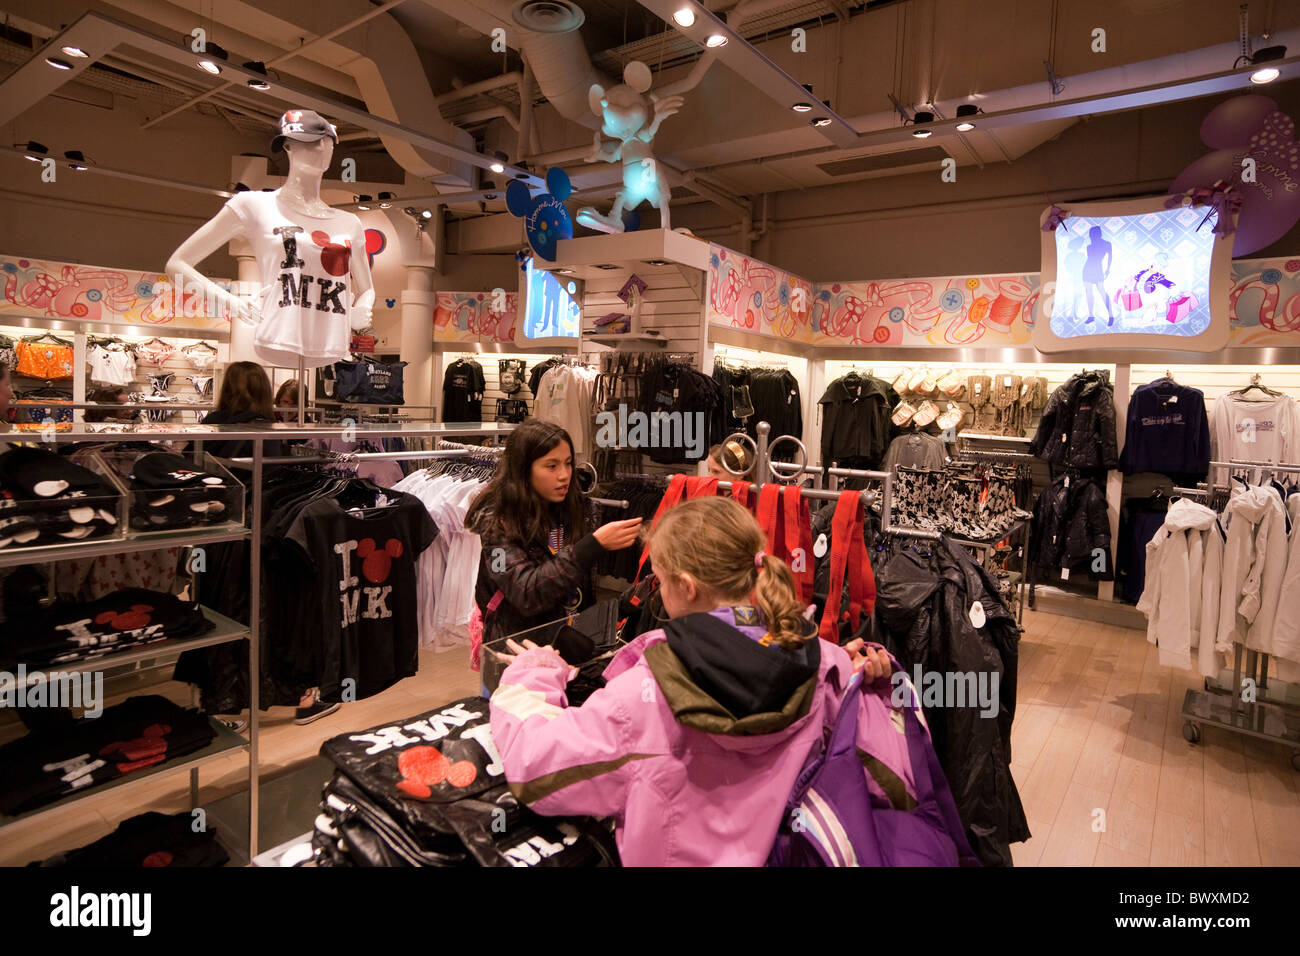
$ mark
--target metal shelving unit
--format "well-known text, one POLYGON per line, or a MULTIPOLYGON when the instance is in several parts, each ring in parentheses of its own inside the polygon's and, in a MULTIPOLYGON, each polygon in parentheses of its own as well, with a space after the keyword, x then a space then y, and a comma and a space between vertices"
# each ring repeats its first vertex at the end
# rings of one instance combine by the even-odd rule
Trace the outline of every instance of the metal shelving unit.
MULTIPOLYGON (((250 485, 253 490, 250 524, 207 530, 188 529, 171 533, 152 532, 85 543, 8 549, 0 553, 0 566, 46 563, 132 551, 192 546, 250 538, 250 608, 261 607, 261 535, 263 514, 262 489, 266 440, 336 438, 353 441, 365 438, 417 438, 502 437, 514 429, 512 425, 460 423, 424 423, 311 425, 292 423, 245 425, 74 423, 70 428, 50 434, 22 433, 13 440, 36 443, 47 437, 54 443, 99 442, 191 442, 199 449, 205 441, 248 441, 253 444, 250 485)), ((249 804, 247 858, 258 856, 260 681, 251 679, 248 737, 243 737, 218 722, 211 721, 216 736, 209 746, 199 751, 68 796, 60 800, 12 818, 0 817, 0 829, 121 788, 189 769, 191 804, 197 806, 199 767, 244 748, 248 753, 249 804)), ((49 667, 62 672, 96 670, 167 656, 184 650, 248 638, 250 661, 260 661, 260 615, 254 613, 246 626, 204 607, 203 612, 218 623, 217 631, 195 639, 161 642, 86 661, 49 667)), ((396 458, 408 453, 390 453, 396 458)))

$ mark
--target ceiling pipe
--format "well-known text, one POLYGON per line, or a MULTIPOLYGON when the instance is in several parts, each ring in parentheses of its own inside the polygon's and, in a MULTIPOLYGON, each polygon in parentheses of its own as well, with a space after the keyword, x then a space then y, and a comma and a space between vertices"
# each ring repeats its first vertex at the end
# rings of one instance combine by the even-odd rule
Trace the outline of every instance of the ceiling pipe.
POLYGON ((523 70, 519 81, 520 119, 515 152, 513 160, 517 161, 530 152, 533 138, 537 136, 533 115, 534 107, 533 98, 533 75, 527 59, 523 58, 523 70))
POLYGON ((438 95, 435 99, 439 106, 445 105, 467 99, 502 88, 520 84, 523 80, 523 74, 519 71, 512 71, 485 80, 466 85, 455 87, 449 92, 438 95))
POLYGON ((457 117, 457 125, 470 125, 497 119, 504 119, 517 134, 521 127, 520 119, 504 106, 499 106, 468 112, 457 117))

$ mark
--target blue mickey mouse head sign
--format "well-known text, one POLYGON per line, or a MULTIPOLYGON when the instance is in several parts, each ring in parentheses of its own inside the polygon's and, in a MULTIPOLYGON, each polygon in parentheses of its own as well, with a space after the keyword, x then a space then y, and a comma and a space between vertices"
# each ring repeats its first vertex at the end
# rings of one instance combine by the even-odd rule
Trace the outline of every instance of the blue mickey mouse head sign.
POLYGON ((524 219, 527 238, 534 251, 544 259, 555 262, 558 241, 573 237, 572 221, 563 203, 568 199, 572 191, 569 177, 562 169, 554 168, 548 171, 546 177, 548 192, 532 196, 526 184, 517 180, 510 183, 506 191, 507 209, 515 216, 524 219))

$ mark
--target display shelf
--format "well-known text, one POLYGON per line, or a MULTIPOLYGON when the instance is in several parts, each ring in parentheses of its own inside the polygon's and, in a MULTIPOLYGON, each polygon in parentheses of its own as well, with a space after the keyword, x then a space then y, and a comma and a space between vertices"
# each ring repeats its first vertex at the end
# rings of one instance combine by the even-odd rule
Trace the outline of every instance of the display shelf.
POLYGON ((321 425, 278 423, 259 428, 246 425, 159 424, 115 426, 110 430, 102 430, 103 424, 75 423, 70 429, 56 433, 52 439, 57 442, 228 441, 252 441, 323 438, 332 437, 354 439, 361 436, 384 437, 419 437, 442 438, 506 435, 517 427, 509 424, 485 423, 360 423, 349 425, 321 425))
POLYGON ((583 341, 598 344, 612 346, 631 342, 640 344, 653 343, 663 346, 667 346, 668 340, 663 336, 658 334, 644 333, 629 333, 620 334, 612 333, 607 334, 597 333, 583 335, 583 341))
POLYGON ((250 532, 245 525, 232 524, 227 526, 213 529, 180 529, 173 531, 144 532, 138 535, 128 533, 126 537, 115 537, 87 543, 71 542, 63 544, 26 548, 14 548, 0 551, 0 567, 8 567, 77 559, 117 553, 153 550, 175 547, 197 546, 246 538, 250 532))
POLYGON ((249 627, 206 607, 199 607, 202 614, 216 625, 213 631, 193 638, 169 639, 133 647, 122 651, 88 659, 44 665, 39 665, 40 669, 28 673, 24 685, 32 686, 45 680, 50 672, 67 673, 77 673, 101 671, 120 666, 177 655, 185 651, 221 644, 248 637, 249 627))
POLYGON ((208 746, 191 754, 165 761, 157 766, 135 772, 70 795, 51 803, 15 816, 0 816, 0 830, 26 820, 30 820, 84 800, 137 785, 145 781, 153 781, 184 771, 196 770, 200 767, 241 749, 248 747, 249 741, 209 716, 208 721, 216 735, 208 746))

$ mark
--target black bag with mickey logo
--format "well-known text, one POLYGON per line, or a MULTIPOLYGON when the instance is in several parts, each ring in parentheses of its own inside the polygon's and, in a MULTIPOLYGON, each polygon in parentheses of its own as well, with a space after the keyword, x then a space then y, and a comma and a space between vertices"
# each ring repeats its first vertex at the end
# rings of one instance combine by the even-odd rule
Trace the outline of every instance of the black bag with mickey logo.
POLYGON ((319 820, 314 838, 321 864, 375 866, 570 866, 617 865, 617 854, 608 825, 587 818, 543 818, 522 806, 510 791, 491 735, 488 700, 471 696, 413 717, 325 741, 320 752, 339 769, 325 788, 321 807, 329 821, 319 820))

